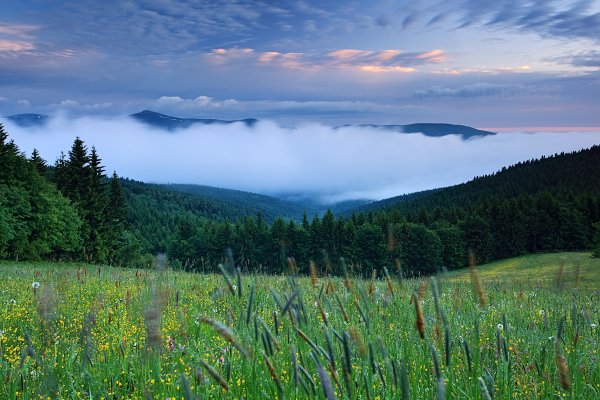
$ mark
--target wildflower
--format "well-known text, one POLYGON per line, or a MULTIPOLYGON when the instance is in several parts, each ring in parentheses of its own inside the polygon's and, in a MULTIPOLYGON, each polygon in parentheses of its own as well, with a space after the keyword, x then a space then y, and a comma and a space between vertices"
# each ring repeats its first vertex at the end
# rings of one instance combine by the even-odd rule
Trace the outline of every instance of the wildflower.
POLYGON ((545 314, 545 310, 544 309, 540 309, 539 311, 539 315, 542 316, 546 315, 545 314))
POLYGON ((34 290, 39 288, 40 287, 40 283, 36 281, 32 283, 32 287, 34 290))
POLYGON ((169 347, 169 351, 174 351, 175 349, 175 345, 174 338, 170 337, 167 337, 167 339, 169 347))
POLYGON ((504 328, 503 324, 497 324, 497 329, 499 330, 503 330, 504 328))
POLYGON ((597 326, 597 324, 593 323, 590 325, 592 329, 595 329, 597 326))
POLYGON ((237 290, 237 286, 236 285, 232 285, 232 287, 234 291, 237 290))

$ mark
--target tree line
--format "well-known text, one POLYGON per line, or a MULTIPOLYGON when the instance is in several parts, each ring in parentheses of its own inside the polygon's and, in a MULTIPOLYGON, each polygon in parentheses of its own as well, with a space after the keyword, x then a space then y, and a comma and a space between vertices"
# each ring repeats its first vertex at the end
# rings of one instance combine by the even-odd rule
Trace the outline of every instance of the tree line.
POLYGON ((90 151, 81 139, 76 138, 68 155, 61 154, 54 167, 49 167, 35 149, 28 158, 9 137, 0 123, 0 257, 18 260, 58 259, 117 264, 126 262, 137 256, 139 249, 135 239, 127 229, 127 205, 116 171, 109 180, 99 157, 94 147, 90 151))
POLYGON ((595 254, 600 254, 600 147, 596 146, 587 150, 519 163, 491 175, 477 178, 468 183, 403 198, 397 203, 383 208, 336 217, 329 211, 321 217, 316 216, 309 220, 306 215, 300 223, 280 218, 267 225, 261 215, 232 222, 228 220, 214 221, 179 218, 167 247, 169 255, 184 268, 206 270, 223 261, 225 249, 231 248, 237 264, 252 270, 279 272, 287 267, 288 258, 293 258, 301 272, 307 272, 310 260, 316 262, 322 270, 340 274, 345 267, 366 276, 374 269, 401 267, 405 275, 426 274, 467 265, 471 253, 479 263, 535 252, 596 249, 595 254))

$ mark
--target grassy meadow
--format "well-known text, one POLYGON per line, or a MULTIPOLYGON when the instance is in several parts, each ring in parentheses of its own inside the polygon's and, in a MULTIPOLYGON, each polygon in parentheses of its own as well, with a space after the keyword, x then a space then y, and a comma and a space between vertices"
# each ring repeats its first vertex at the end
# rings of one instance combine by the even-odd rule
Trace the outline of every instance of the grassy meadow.
POLYGON ((164 266, 152 271, 100 267, 86 264, 0 263, 0 399, 217 399, 221 398, 356 399, 589 399, 600 398, 600 261, 583 252, 525 256, 423 279, 400 280, 391 269, 388 275, 379 270, 376 279, 276 276, 253 276, 224 269, 223 274, 203 275, 175 272, 164 266))

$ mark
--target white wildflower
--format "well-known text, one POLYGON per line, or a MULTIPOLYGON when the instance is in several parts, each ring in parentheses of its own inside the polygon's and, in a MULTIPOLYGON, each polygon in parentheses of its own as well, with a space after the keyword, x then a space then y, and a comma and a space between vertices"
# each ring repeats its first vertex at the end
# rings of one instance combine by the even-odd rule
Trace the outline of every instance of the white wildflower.
POLYGON ((504 328, 503 324, 497 324, 497 329, 499 330, 503 330, 504 328))
POLYGON ((40 283, 36 281, 32 283, 32 288, 34 289, 38 289, 40 287, 40 283))
POLYGON ((593 323, 590 325, 592 329, 595 329, 597 326, 597 324, 593 323))

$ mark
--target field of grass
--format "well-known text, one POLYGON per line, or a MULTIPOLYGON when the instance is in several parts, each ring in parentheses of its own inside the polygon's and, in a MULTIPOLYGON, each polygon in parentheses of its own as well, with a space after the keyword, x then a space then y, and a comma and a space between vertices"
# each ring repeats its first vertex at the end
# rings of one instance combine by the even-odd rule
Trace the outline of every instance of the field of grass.
MULTIPOLYGON (((479 268, 479 273, 484 281, 505 280, 533 284, 543 281, 547 283, 554 282, 559 278, 563 284, 570 286, 582 285, 596 287, 600 284, 600 259, 591 257, 591 253, 573 252, 551 253, 532 254, 493 262, 479 268)), ((468 270, 459 270, 448 273, 448 278, 461 280, 470 279, 468 270)))
POLYGON ((600 301, 600 262, 581 252, 521 257, 478 267, 476 272, 455 271, 433 279, 401 280, 396 277, 370 280, 286 276, 199 275, 175 272, 165 268, 155 272, 75 264, 52 264, 0 263, 0 398, 5 399, 188 399, 249 398, 384 399, 514 399, 537 398, 600 399, 600 301))

